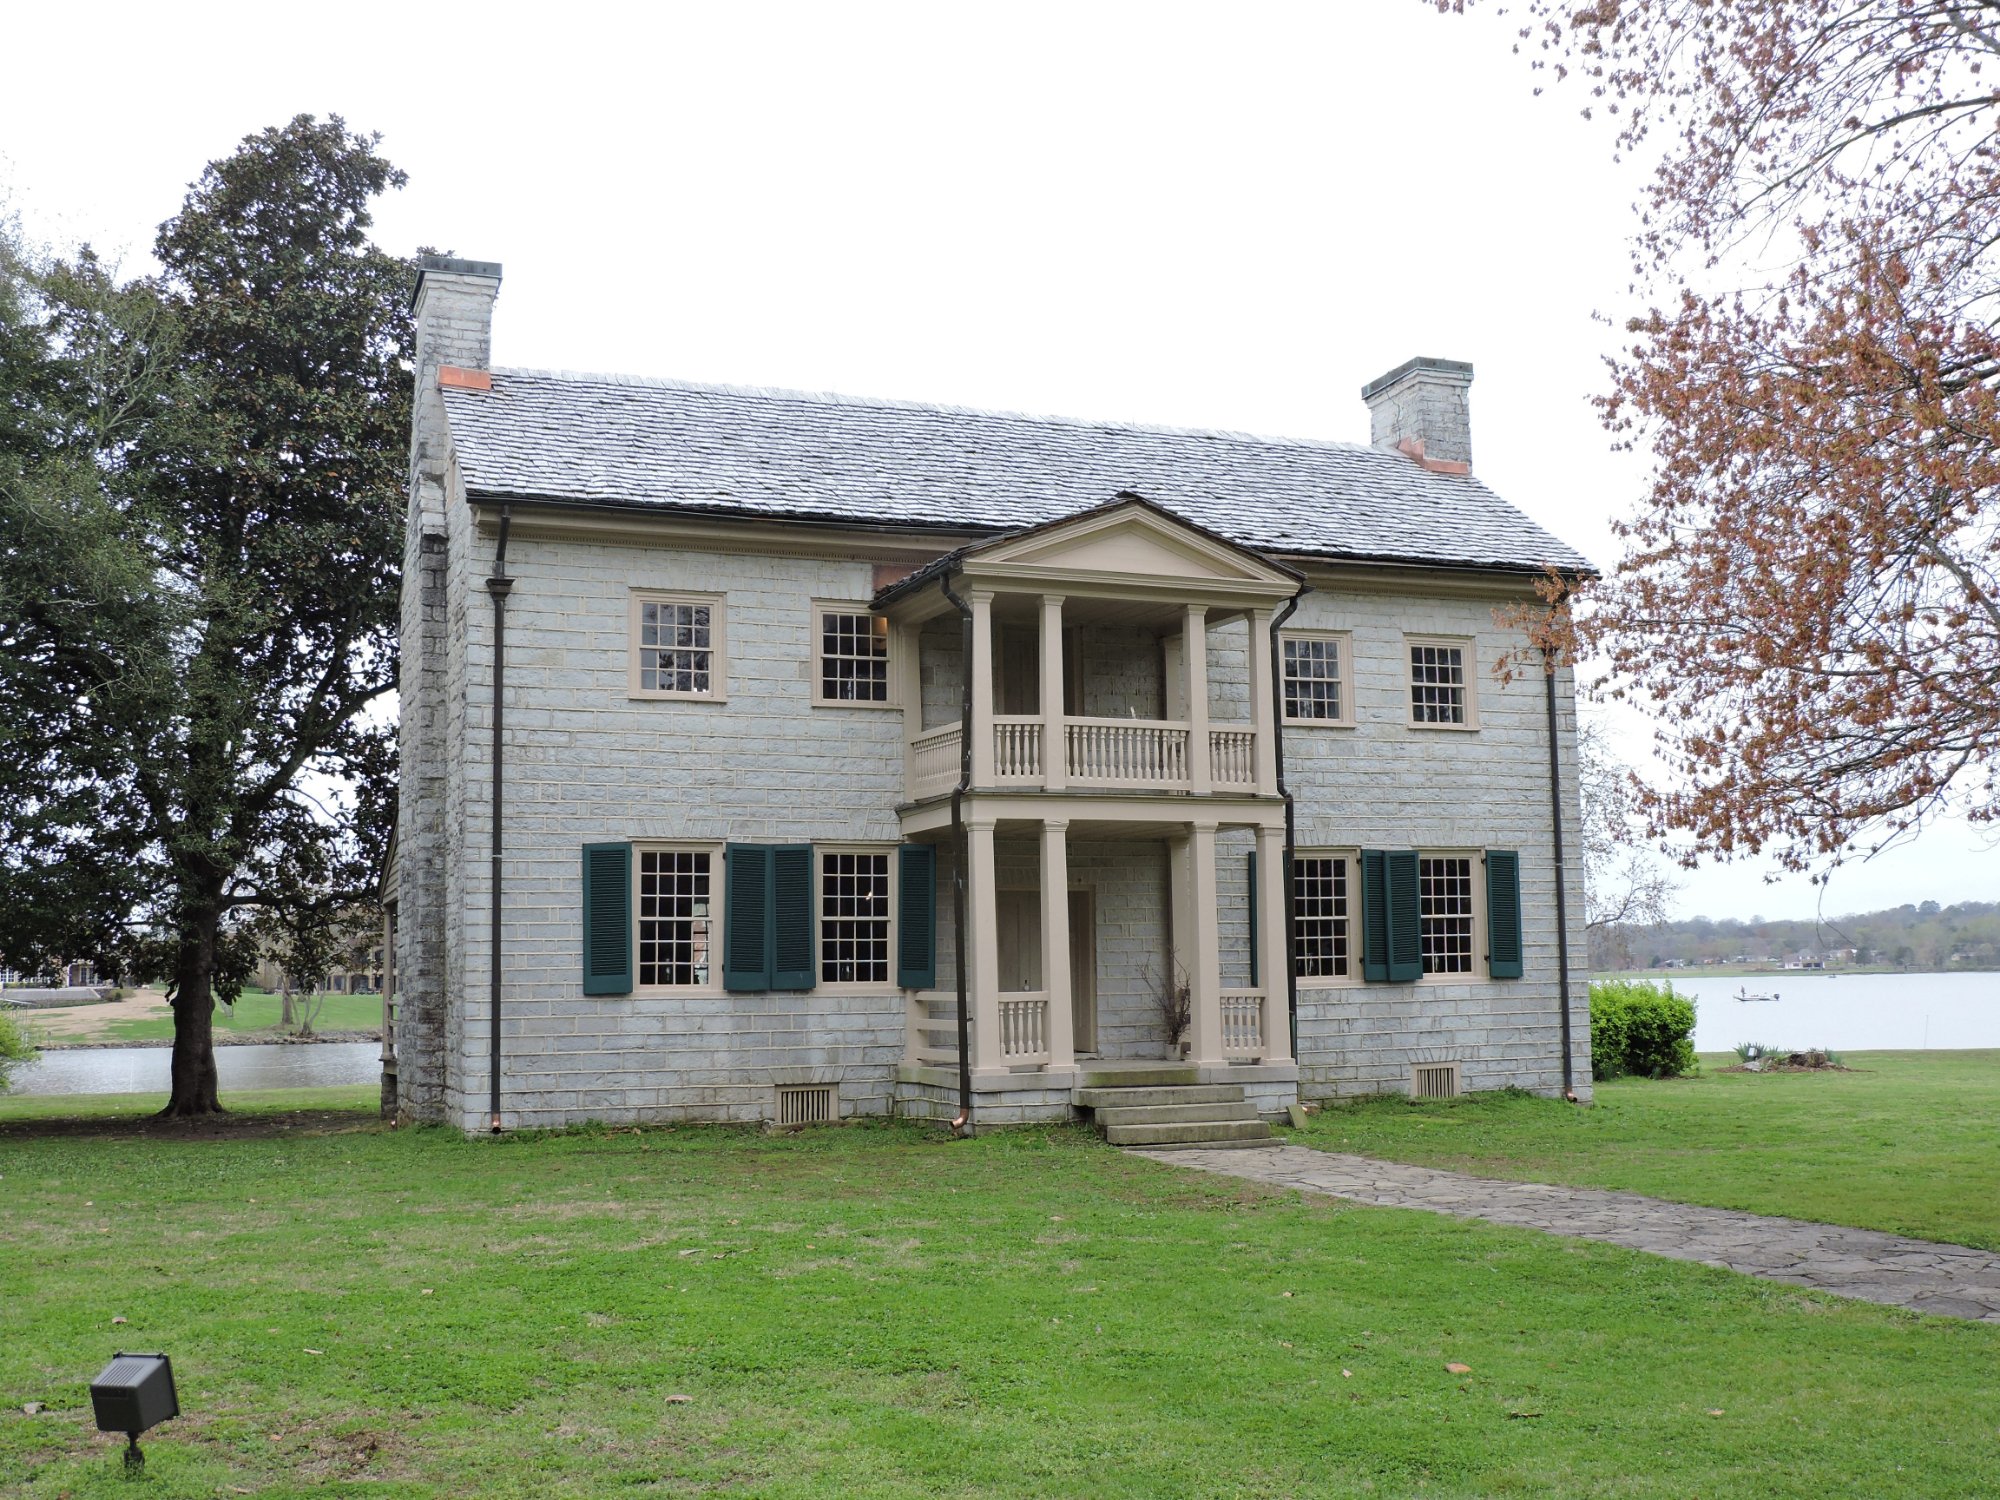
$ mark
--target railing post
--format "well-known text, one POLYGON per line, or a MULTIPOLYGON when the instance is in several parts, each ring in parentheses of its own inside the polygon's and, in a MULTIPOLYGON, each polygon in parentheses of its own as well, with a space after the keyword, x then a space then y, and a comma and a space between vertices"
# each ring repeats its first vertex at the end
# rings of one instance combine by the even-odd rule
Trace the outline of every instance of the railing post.
POLYGON ((1041 761, 1044 787, 1051 790, 1062 790, 1067 784, 1067 758, 1063 726, 1063 692, 1064 670, 1062 628, 1064 597, 1059 595, 1043 595, 1041 601, 1040 630, 1040 701, 1042 748, 1041 761))
POLYGON ((1256 829, 1259 930, 1255 936, 1259 951, 1259 977, 1263 994, 1263 1060, 1274 1063, 1291 1060, 1290 1020, 1288 1004, 1292 957, 1287 945, 1287 916, 1292 896, 1290 873, 1285 867, 1283 825, 1266 825, 1256 829))
MULTIPOLYGON (((1273 696, 1273 667, 1270 630, 1271 610, 1260 609, 1249 612, 1249 659, 1253 738, 1252 753, 1253 757, 1252 776, 1257 794, 1271 796, 1277 795, 1276 754, 1276 715, 1278 707, 1273 696)), ((1351 666, 1343 661, 1342 667, 1349 677, 1344 690, 1353 692, 1351 666)))
POLYGON ((1066 835, 1067 821, 1046 819, 1042 826, 1040 882, 1042 899, 1042 977, 1046 1000, 1046 1042, 1050 1069, 1069 1068, 1074 1064, 1073 993, 1071 972, 1066 835))
POLYGON ((1215 1066, 1225 1061, 1222 1043, 1218 883, 1216 861, 1217 824, 1211 820, 1192 823, 1187 852, 1188 917, 1193 928, 1188 946, 1191 989, 1191 1061, 1200 1066, 1215 1066))
POLYGON ((997 941, 998 918, 994 821, 977 819, 967 821, 969 913, 973 1028, 973 1069, 977 1074, 1004 1071, 1006 1066, 1000 1031, 999 984, 997 941))
POLYGON ((1187 767, 1189 790, 1196 794, 1210 793, 1213 787, 1210 756, 1206 605, 1189 603, 1184 609, 1183 655, 1185 663, 1188 724, 1187 767))
POLYGON ((991 786, 994 781, 994 742, 993 631, 991 610, 994 594, 989 590, 971 590, 968 595, 972 619, 972 660, 965 665, 970 674, 972 694, 972 723, 971 770, 973 786, 991 786))

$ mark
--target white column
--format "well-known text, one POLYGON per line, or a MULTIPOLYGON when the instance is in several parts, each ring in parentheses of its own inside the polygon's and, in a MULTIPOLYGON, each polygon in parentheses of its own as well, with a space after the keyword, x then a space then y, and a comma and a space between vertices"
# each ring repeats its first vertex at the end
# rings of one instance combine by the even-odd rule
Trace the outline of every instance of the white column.
POLYGON ((1277 795, 1276 757, 1277 735, 1272 676, 1273 663, 1270 632, 1271 611, 1252 610, 1249 616, 1249 648, 1250 690, 1254 735, 1254 771, 1255 789, 1259 795, 1277 795))
POLYGON ((1262 1061, 1281 1062, 1291 1059, 1289 1012, 1288 1008, 1290 959, 1286 937, 1291 890, 1284 858, 1284 828, 1280 826, 1260 826, 1256 831, 1259 931, 1256 936, 1260 986, 1264 995, 1262 1061))
POLYGON ((1067 821, 1046 819, 1042 826, 1040 881, 1042 900, 1041 927, 1043 984, 1047 997, 1047 1040, 1050 1069, 1066 1069, 1074 1064, 1073 990, 1071 968, 1066 837, 1067 821))
POLYGON ((1193 823, 1188 845, 1188 901, 1192 932, 1188 950, 1192 1000, 1190 1061, 1199 1066, 1221 1066, 1225 1061, 1222 1046, 1219 916, 1219 902, 1216 861, 1217 824, 1211 821, 1193 823))
POLYGON ((970 674, 972 696, 971 745, 972 782, 974 786, 991 787, 995 779, 993 728, 994 713, 992 591, 972 590, 967 597, 972 613, 972 660, 965 665, 970 674))
POLYGON ((1187 709, 1189 729, 1188 760, 1190 791, 1197 795, 1212 791, 1209 727, 1209 704, 1207 675, 1206 606, 1188 603, 1185 607, 1183 640, 1187 709))
POLYGON ((995 823, 990 820, 967 821, 970 951, 972 966, 970 976, 974 1041, 973 1064, 975 1072, 1004 1072, 1006 1064, 1000 1050, 997 889, 995 851, 995 823))
POLYGON ((1066 786, 1067 755, 1063 724, 1063 649, 1062 626, 1064 597, 1044 594, 1041 601, 1040 648, 1040 708, 1042 723, 1042 762, 1044 785, 1048 790, 1060 790, 1066 786))

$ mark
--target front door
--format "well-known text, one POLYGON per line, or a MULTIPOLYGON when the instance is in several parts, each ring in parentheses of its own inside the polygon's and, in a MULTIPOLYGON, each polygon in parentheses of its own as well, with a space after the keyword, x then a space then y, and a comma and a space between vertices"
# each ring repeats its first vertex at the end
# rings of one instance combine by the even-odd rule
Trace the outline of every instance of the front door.
POLYGON ((1077 1055, 1094 1055, 1098 1050, 1097 1027, 1096 948, 1094 936, 1094 909, 1089 890, 1070 890, 1069 894, 1070 956, 1074 1050, 1077 1055))
POLYGON ((1021 993, 1042 990, 1040 894, 1033 890, 1002 890, 997 893, 997 948, 999 987, 1002 993, 1021 993))

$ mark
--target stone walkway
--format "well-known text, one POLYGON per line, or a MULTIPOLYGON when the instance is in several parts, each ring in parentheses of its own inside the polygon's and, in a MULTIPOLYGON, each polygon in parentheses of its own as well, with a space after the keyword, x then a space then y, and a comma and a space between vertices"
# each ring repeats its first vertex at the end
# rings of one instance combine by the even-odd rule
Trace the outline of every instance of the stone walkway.
POLYGON ((1376 1205, 1411 1208, 1600 1241, 1846 1296, 1946 1316, 2000 1322, 2000 1254, 1873 1231, 1675 1203, 1627 1192, 1510 1182, 1292 1146, 1264 1149, 1134 1149, 1134 1154, 1161 1162, 1376 1205))

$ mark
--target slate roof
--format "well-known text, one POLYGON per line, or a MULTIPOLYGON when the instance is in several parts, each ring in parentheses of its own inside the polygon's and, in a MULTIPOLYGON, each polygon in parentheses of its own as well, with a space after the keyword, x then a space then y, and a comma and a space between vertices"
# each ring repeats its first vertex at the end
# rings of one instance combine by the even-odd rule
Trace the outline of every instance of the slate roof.
POLYGON ((446 388, 443 395, 466 488, 473 496, 987 532, 1033 526, 1100 505, 1126 490, 1244 546, 1269 554, 1528 570, 1590 570, 1590 563, 1472 477, 1430 472, 1402 454, 1350 444, 1066 419, 830 395, 502 368, 487 391, 446 388))

